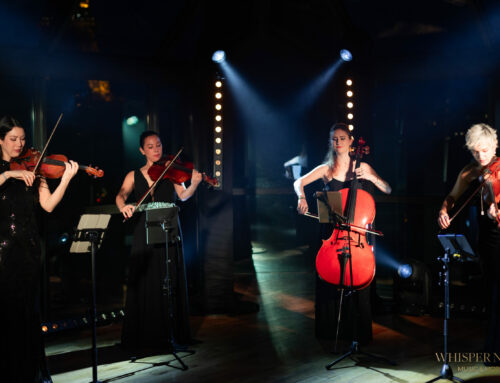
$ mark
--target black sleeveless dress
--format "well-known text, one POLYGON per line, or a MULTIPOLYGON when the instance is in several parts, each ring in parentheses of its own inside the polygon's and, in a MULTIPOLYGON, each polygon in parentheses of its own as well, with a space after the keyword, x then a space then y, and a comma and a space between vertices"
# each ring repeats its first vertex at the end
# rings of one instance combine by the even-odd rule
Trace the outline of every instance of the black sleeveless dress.
MULTIPOLYGON (((363 344, 369 342, 372 338, 372 322, 370 298, 371 294, 371 285, 348 296, 344 296, 339 332, 339 338, 349 341, 356 340, 363 344), (356 328, 352 329, 355 322, 356 328)), ((335 339, 338 319, 338 315, 340 296, 340 291, 336 288, 338 287, 323 281, 316 273, 315 306, 315 333, 317 338, 322 339, 335 339)), ((338 191, 342 189, 351 187, 351 181, 340 181, 334 178, 324 185, 324 191, 338 191)), ((333 231, 333 226, 329 224, 320 224, 320 235, 321 239, 326 239, 330 237, 333 231)), ((359 180, 360 184, 359 188, 373 194, 374 190, 374 185, 370 182, 366 180, 359 180)), ((318 251, 321 246, 322 241, 318 241, 318 251)))
MULTIPOLYGON (((28 188, 22 180, 8 179, 0 188, 0 327, 1 331, 0 342, 0 382, 50 382, 46 368, 40 320, 40 282, 41 278, 40 247, 39 236, 35 216, 37 187, 28 188)), ((1 160, 0 167, 0 173, 10 170, 9 163, 1 160)))
POLYGON ((485 215, 479 217, 479 227, 478 250, 480 257, 484 274, 485 285, 485 291, 487 295, 488 311, 488 324, 485 345, 485 352, 500 354, 500 230, 496 222, 485 215))
MULTIPOLYGON (((122 346, 131 350, 150 349, 169 351, 169 336, 172 325, 175 342, 179 344, 187 344, 190 340, 190 332, 186 278, 182 247, 182 243, 170 244, 168 250, 171 262, 169 267, 172 279, 172 306, 174 319, 171 325, 168 315, 167 302, 162 288, 166 270, 165 258, 166 254, 165 244, 147 245, 145 225, 146 212, 137 213, 130 260, 124 323, 122 333, 122 346)), ((174 186, 169 180, 162 180, 158 184, 154 193, 154 197, 148 196, 144 203, 151 202, 175 202, 176 198, 174 186)), ((134 175, 134 193, 137 201, 149 188, 146 180, 140 170, 135 170, 134 175)))

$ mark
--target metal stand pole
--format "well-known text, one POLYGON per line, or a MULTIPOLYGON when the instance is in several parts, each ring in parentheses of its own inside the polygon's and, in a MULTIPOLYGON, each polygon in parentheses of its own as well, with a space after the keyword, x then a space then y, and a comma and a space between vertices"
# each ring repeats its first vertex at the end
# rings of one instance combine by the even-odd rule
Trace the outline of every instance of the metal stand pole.
POLYGON ((443 379, 448 380, 454 382, 465 382, 459 378, 454 376, 449 362, 448 345, 447 347, 448 339, 448 320, 450 317, 450 301, 449 290, 450 272, 449 268, 450 256, 450 249, 446 249, 443 257, 437 259, 443 263, 443 268, 444 272, 440 273, 444 287, 444 292, 445 304, 443 332, 444 344, 444 362, 439 376, 426 382, 427 383, 435 382, 435 381, 443 379))
POLYGON ((97 379, 98 374, 97 367, 97 351, 96 328, 97 317, 96 306, 96 268, 95 261, 96 247, 96 243, 98 239, 99 234, 95 231, 90 231, 86 234, 88 238, 91 243, 91 268, 92 290, 91 323, 92 321, 92 360, 93 364, 92 369, 92 374, 93 378, 91 383, 102 383, 97 379))

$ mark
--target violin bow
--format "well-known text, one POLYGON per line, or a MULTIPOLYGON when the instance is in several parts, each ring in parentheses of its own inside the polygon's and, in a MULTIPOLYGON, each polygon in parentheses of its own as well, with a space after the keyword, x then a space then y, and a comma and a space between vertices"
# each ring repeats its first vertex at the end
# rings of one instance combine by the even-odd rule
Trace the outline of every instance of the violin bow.
MULTIPOLYGON (((170 162, 165 168, 157 180, 156 180, 139 200, 136 205, 134 212, 141 206, 144 201, 154 188, 160 180, 161 180, 168 170, 177 159, 183 150, 182 146, 180 149, 170 162)), ((122 223, 126 221, 129 218, 125 218, 122 222, 122 223)))
POLYGON ((63 113, 61 113, 49 137, 41 153, 37 163, 33 170, 33 173, 36 174, 36 172, 40 166, 45 155, 49 144, 63 116, 63 113))

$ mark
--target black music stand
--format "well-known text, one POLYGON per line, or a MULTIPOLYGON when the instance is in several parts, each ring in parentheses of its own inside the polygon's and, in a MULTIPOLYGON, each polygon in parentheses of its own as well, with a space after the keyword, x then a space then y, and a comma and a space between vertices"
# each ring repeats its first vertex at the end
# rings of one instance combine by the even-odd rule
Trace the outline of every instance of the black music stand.
MULTIPOLYGON (((169 321, 169 337, 170 349, 168 353, 172 354, 181 366, 180 370, 187 370, 188 367, 177 354, 179 352, 184 352, 191 356, 195 351, 180 347, 175 341, 174 332, 173 328, 175 323, 172 298, 172 279, 170 267, 171 261, 169 251, 169 245, 174 244, 180 252, 180 247, 181 239, 179 235, 178 216, 178 207, 174 205, 170 207, 154 208, 146 209, 146 242, 148 245, 159 244, 165 244, 165 260, 166 264, 165 275, 162 285, 162 291, 165 302, 164 307, 166 316, 169 321)), ((154 366, 166 365, 170 367, 174 367, 169 361, 161 363, 155 363, 154 366)))
POLYGON ((441 370, 440 375, 426 382, 429 383, 443 379, 455 382, 465 382, 461 379, 454 376, 450 364, 449 366, 448 344, 448 324, 447 322, 450 317, 450 299, 449 294, 450 268, 449 264, 452 259, 468 260, 472 259, 475 255, 469 244, 464 236, 459 234, 443 234, 437 236, 442 246, 445 251, 443 256, 437 259, 443 263, 443 272, 440 272, 441 282, 444 287, 444 299, 445 297, 444 308, 443 341, 444 345, 444 358, 441 370))
POLYGON ((96 312, 96 273, 95 256, 98 249, 101 246, 111 215, 107 214, 84 214, 81 217, 75 232, 73 241, 70 249, 70 253, 91 253, 91 268, 92 290, 92 294, 91 313, 90 317, 92 324, 92 374, 93 378, 91 383, 100 383, 97 377, 97 355, 96 332, 97 313, 96 312))
MULTIPOLYGON (((337 228, 348 231, 348 239, 351 235, 351 226, 345 222, 346 218, 341 214, 342 210, 342 201, 340 192, 318 192, 316 195, 318 206, 319 222, 334 224, 337 228)), ((349 240, 348 248, 344 247, 339 255, 339 259, 341 270, 340 277, 341 285, 338 286, 341 288, 341 293, 339 305, 335 345, 335 353, 337 344, 341 317, 344 292, 346 288, 354 295, 356 292, 353 287, 353 278, 351 256, 351 241, 349 240), (345 270, 349 261, 350 275, 350 280, 348 285, 344 285, 345 277, 345 270)), ((364 355, 372 359, 387 363, 393 365, 397 364, 384 357, 362 351, 357 340, 356 328, 357 324, 357 315, 350 315, 354 318, 352 340, 349 350, 331 363, 325 366, 326 370, 331 370, 333 366, 346 358, 356 354, 364 355)), ((370 234, 381 235, 381 233, 369 230, 365 231, 370 234)), ((351 303, 351 314, 354 306, 351 303)))

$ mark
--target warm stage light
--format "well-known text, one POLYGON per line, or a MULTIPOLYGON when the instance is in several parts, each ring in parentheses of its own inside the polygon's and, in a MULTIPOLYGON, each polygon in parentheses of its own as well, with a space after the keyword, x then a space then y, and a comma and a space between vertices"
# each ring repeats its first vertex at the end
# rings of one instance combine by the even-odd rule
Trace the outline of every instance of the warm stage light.
POLYGON ((218 92, 215 94, 215 98, 217 99, 221 99, 222 97, 222 93, 218 92))
POLYGON ((217 137, 215 140, 216 143, 219 144, 220 144, 222 140, 221 139, 220 137, 217 137))
POLYGON ((348 97, 352 97, 353 96, 353 92, 349 90, 349 92, 348 90, 346 94, 347 96, 348 97))
POLYGON ((350 124, 352 125, 348 125, 348 129, 351 131, 355 130, 354 129, 354 125, 350 124))
POLYGON ((347 107, 351 109, 352 107, 353 109, 353 105, 354 106, 352 102, 348 102, 347 105, 347 107))
POLYGON ((222 127, 218 126, 215 128, 215 130, 218 134, 219 133, 222 131, 222 127))
POLYGON ((222 82, 220 81, 216 81, 215 86, 218 88, 222 87, 222 82))
POLYGON ((214 52, 212 56, 212 61, 216 62, 217 63, 221 63, 226 60, 226 55, 224 51, 222 50, 218 50, 214 52))
POLYGON ((351 120, 354 118, 353 114, 351 113, 350 112, 347 116, 348 119, 351 120))
POLYGON ((349 86, 353 85, 352 84, 352 80, 351 79, 347 79, 346 81, 346 85, 349 86))
POLYGON ((348 62, 352 60, 352 55, 350 51, 346 49, 342 49, 340 52, 340 56, 343 61, 348 62))
POLYGON ((216 110, 221 110, 222 109, 222 105, 220 104, 216 104, 215 107, 216 110))
POLYGON ((41 327, 42 331, 46 333, 48 331, 48 327, 44 325, 41 327))
POLYGON ((216 177, 220 177, 221 176, 221 172, 220 171, 216 171, 215 173, 216 177))
POLYGON ((220 155, 221 153, 221 149, 216 149, 215 151, 216 155, 220 155))
POLYGON ((216 121, 221 121, 222 120, 222 116, 218 115, 216 115, 215 118, 216 121))
POLYGON ((221 161, 220 160, 216 160, 215 163, 218 167, 219 166, 221 165, 221 161))

